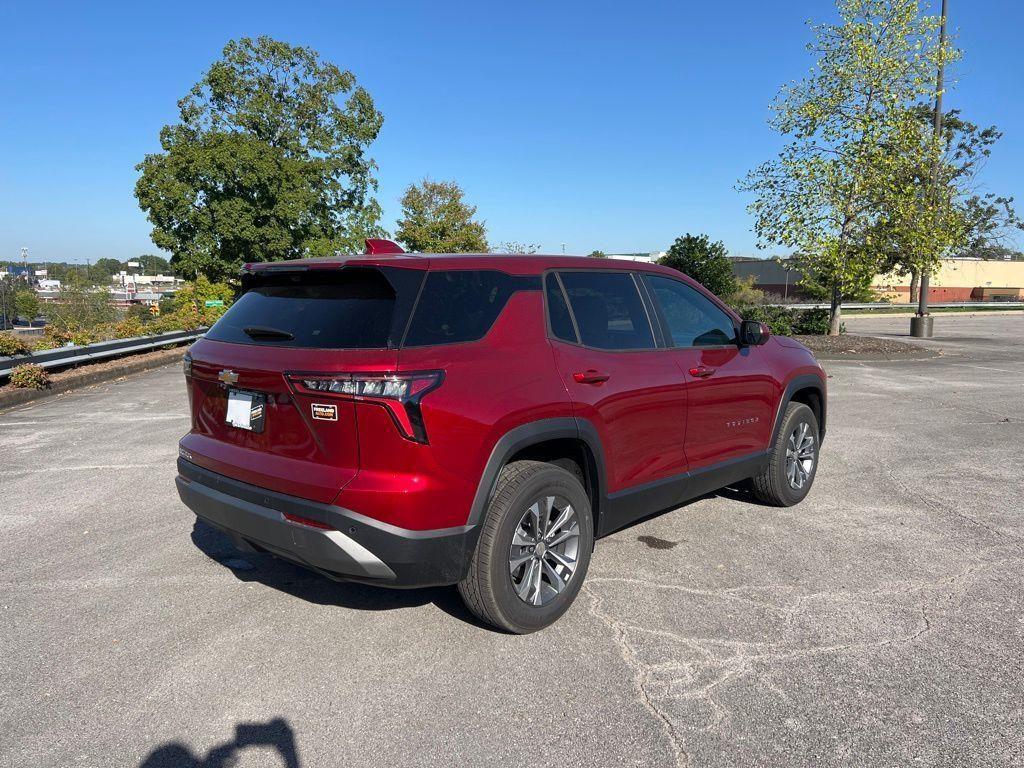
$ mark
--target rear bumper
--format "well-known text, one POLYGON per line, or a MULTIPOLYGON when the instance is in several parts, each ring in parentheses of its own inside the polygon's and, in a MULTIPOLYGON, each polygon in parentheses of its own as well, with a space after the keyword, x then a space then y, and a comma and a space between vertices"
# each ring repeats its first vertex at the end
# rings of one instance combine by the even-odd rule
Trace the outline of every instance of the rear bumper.
POLYGON ((268 552, 333 578, 400 588, 455 584, 465 576, 479 531, 477 526, 421 531, 404 529, 375 520, 338 506, 318 503, 274 492, 220 475, 179 458, 176 482, 180 498, 199 518, 224 531, 242 548, 268 552), (287 520, 285 513, 331 527, 323 529, 287 520))

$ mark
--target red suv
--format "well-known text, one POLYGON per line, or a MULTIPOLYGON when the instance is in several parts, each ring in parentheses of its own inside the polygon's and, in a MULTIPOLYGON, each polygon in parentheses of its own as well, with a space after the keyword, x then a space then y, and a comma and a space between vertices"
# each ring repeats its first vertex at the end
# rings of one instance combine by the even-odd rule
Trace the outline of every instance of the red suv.
POLYGON ((245 265, 242 274, 243 294, 184 358, 193 428, 180 442, 177 485, 181 498, 199 517, 224 531, 243 549, 272 553, 333 578, 396 588, 456 584, 471 611, 487 622, 517 634, 541 629, 565 612, 581 588, 596 538, 700 495, 747 480, 762 501, 787 507, 804 499, 813 481, 826 418, 826 383, 822 369, 804 346, 739 317, 703 287, 674 270, 653 264, 559 256, 406 254, 388 241, 370 241, 365 255, 245 265))

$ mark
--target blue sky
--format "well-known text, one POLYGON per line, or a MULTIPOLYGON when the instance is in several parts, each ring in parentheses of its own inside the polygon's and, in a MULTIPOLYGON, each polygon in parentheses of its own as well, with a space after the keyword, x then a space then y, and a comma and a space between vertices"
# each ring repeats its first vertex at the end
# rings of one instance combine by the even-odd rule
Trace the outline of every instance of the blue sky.
MULTIPOLYGON (((780 140, 767 128, 768 103, 783 82, 801 76, 810 65, 805 20, 832 18, 834 6, 829 0, 693 2, 445 2, 215 3, 55 3, 0 1, 0 65, 0 259, 17 258, 19 247, 28 245, 32 260, 82 260, 150 253, 149 227, 132 194, 136 162, 157 148, 160 126, 176 120, 176 104, 231 38, 264 34, 317 49, 322 56, 355 73, 386 118, 371 154, 379 164, 380 199, 389 229, 399 213, 398 200, 405 186, 424 177, 458 180, 487 223, 491 243, 513 240, 571 253, 661 250, 682 232, 706 232, 738 254, 756 253, 744 197, 733 189, 738 177, 776 151, 780 140)), ((1024 4, 1005 0, 952 0, 950 14, 957 41, 966 51, 947 102, 978 123, 995 123, 1006 132, 981 179, 990 191, 1024 197, 1024 100, 1021 85, 1020 29, 1024 28, 1024 4)))

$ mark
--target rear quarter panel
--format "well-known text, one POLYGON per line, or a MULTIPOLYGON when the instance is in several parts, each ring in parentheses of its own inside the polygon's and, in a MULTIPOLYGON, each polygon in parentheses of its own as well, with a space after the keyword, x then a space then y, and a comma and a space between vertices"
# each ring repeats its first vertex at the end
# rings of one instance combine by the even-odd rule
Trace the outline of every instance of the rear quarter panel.
POLYGON ((383 408, 357 406, 360 441, 360 472, 336 498, 335 503, 407 529, 422 530, 464 526, 485 465, 497 441, 510 430, 525 423, 553 417, 573 416, 568 395, 556 371, 545 331, 541 291, 521 291, 514 293, 486 337, 476 342, 401 349, 398 366, 400 371, 445 370, 444 384, 424 397, 420 405, 430 445, 418 445, 398 436, 383 408))

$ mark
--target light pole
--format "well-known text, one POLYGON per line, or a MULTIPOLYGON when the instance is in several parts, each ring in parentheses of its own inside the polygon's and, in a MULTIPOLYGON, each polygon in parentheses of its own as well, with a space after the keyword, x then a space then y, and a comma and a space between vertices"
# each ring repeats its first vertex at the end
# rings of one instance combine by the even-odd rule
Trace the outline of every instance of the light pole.
MULTIPOLYGON (((942 102, 944 83, 944 55, 948 14, 947 9, 948 0, 942 0, 939 45, 939 59, 937 71, 935 100, 933 122, 933 139, 937 144, 937 150, 941 147, 943 115, 942 110, 942 102)), ((929 339, 933 334, 933 318, 928 311, 928 297, 930 278, 928 269, 922 269, 919 290, 919 302, 917 314, 911 318, 910 336, 929 339)), ((941 159, 936 155, 932 189, 934 197, 934 204, 938 204, 939 163, 941 159)))

